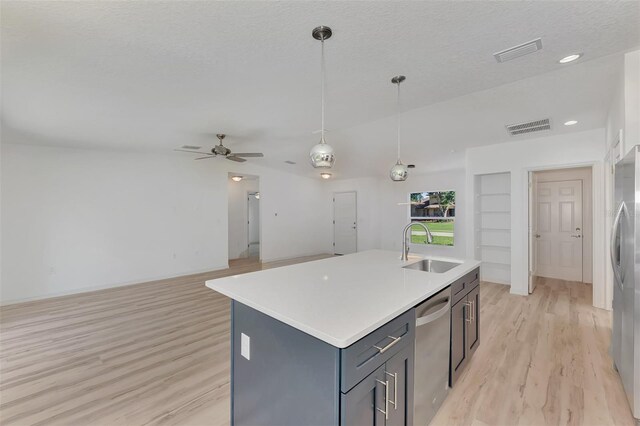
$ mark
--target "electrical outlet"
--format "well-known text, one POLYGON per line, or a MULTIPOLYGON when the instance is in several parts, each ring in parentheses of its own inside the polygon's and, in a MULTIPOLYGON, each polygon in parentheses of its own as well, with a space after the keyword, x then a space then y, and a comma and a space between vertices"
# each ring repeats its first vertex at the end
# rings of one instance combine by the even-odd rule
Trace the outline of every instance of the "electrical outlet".
POLYGON ((250 360, 250 338, 247 334, 241 333, 241 355, 248 360, 250 360))

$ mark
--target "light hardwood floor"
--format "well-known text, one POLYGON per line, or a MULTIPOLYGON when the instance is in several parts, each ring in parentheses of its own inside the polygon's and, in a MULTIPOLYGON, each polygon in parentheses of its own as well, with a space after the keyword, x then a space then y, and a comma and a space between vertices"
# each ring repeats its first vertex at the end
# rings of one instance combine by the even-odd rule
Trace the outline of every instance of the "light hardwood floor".
MULTIPOLYGON (((240 260, 227 270, 4 307, 0 309, 0 422, 4 425, 144 425, 148 424, 223 425, 229 422, 229 300, 203 286, 206 279, 310 260, 302 259, 262 265, 240 260)), ((434 420, 434 424, 527 424, 531 425, 554 424, 632 425, 633 421, 618 378, 612 368, 608 352, 611 314, 591 307, 591 286, 582 284, 542 279, 531 297, 510 296, 507 286, 489 283, 481 283, 481 344, 474 358, 434 420)))

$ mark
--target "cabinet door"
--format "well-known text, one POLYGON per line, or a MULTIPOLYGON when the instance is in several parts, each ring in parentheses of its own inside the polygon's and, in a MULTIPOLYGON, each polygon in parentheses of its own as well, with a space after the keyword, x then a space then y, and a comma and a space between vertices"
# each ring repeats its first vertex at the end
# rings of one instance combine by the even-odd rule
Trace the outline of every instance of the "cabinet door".
POLYGON ((409 345, 386 362, 385 374, 389 384, 389 391, 388 418, 386 424, 393 426, 405 426, 413 424, 413 389, 414 367, 414 345, 409 345))
POLYGON ((349 392, 341 394, 341 419, 340 424, 343 426, 368 426, 370 425, 385 426, 385 416, 384 414, 386 389, 384 384, 387 380, 387 376, 385 372, 385 366, 384 364, 373 372, 354 387, 349 392))
POLYGON ((473 354, 479 345, 480 339, 479 325, 480 323, 479 307, 480 295, 479 291, 481 287, 477 286, 467 295, 467 298, 470 321, 467 322, 467 336, 466 349, 469 358, 473 354))
POLYGON ((467 353, 467 335, 468 329, 467 324, 468 314, 467 299, 463 298, 452 307, 451 314, 451 338, 450 361, 450 385, 453 386, 465 367, 468 356, 467 353))

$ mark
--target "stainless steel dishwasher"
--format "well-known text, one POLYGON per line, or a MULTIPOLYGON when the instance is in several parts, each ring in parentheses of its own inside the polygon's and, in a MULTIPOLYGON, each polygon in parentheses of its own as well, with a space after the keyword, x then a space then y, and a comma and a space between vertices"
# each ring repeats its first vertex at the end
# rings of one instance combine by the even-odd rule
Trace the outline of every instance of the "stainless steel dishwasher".
POLYGON ((416 327, 414 387, 414 425, 419 426, 427 426, 435 415, 449 392, 449 366, 450 332, 451 290, 447 288, 416 307, 416 327))

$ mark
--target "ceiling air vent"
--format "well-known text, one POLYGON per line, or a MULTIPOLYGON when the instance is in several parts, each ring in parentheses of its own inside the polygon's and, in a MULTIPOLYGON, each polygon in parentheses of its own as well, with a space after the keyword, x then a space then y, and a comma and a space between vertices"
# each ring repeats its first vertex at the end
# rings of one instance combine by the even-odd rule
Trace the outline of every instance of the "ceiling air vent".
POLYGON ((497 62, 500 63, 515 59, 519 57, 527 55, 535 52, 542 49, 542 43, 541 38, 537 38, 528 42, 512 47, 493 54, 497 62))
POLYGON ((549 119, 543 119, 539 120, 530 122, 515 124, 507 125, 506 128, 511 136, 515 136, 527 133, 549 130, 551 128, 549 119))
POLYGON ((181 148, 183 149, 196 150, 200 149, 201 147, 202 146, 185 145, 184 144, 181 148))

